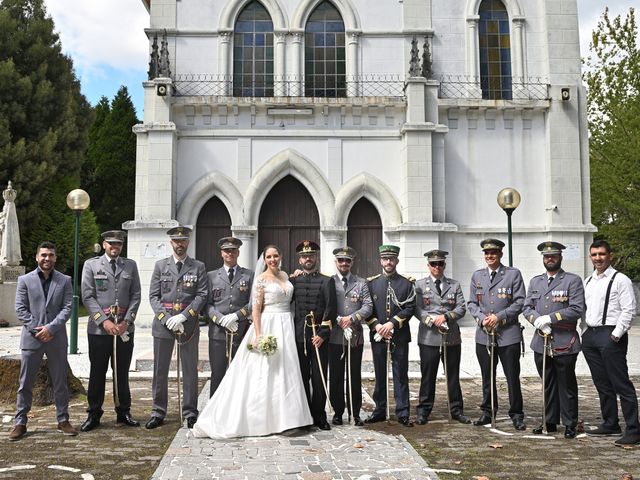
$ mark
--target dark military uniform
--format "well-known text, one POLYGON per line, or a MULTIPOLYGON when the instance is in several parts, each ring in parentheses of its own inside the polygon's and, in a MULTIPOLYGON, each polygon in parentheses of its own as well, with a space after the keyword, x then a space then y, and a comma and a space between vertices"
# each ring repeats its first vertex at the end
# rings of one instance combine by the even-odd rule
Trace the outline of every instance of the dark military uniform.
MULTIPOLYGON (((545 422, 554 426, 562 420, 562 424, 575 429, 578 421, 578 389, 575 371, 577 356, 581 349, 580 340, 577 330, 577 323, 584 313, 585 309, 584 288, 580 277, 560 269, 549 283, 549 274, 545 273, 531 278, 523 312, 526 319, 533 325, 536 319, 542 315, 550 315, 551 322, 550 352, 552 356, 546 356, 545 381, 546 416, 545 422)), ((544 338, 537 329, 531 344, 538 373, 542 375, 544 344, 544 338)))
MULTIPOLYGON (((88 330, 88 341, 90 364, 90 374, 87 395, 89 416, 98 421, 103 413, 102 406, 104 401, 106 374, 113 352, 113 336, 105 331, 102 324, 107 318, 116 323, 123 321, 127 322, 128 341, 124 342, 122 338, 116 338, 117 376, 118 404, 114 407, 120 419, 129 414, 131 405, 131 397, 129 385, 129 371, 134 345, 134 323, 141 299, 141 286, 136 261, 120 257, 114 258, 115 274, 110 259, 106 254, 88 260, 84 263, 81 286, 82 300, 89 313, 88 330), (117 311, 110 310, 117 305, 117 311)), ((114 239, 110 237, 105 237, 107 242, 114 239)))
POLYGON ((211 370, 210 397, 215 392, 225 374, 228 364, 228 336, 232 338, 233 345, 231 353, 233 357, 250 324, 251 289, 255 272, 236 265, 232 281, 229 280, 229 275, 224 266, 208 273, 208 279, 210 294, 207 309, 207 317, 212 321, 209 325, 209 357, 211 370), (220 320, 225 314, 237 313, 238 319, 238 330, 232 334, 220 324, 220 320))
POLYGON ((155 314, 152 326, 152 334, 154 338, 154 372, 152 386, 153 393, 152 420, 157 419, 162 420, 166 415, 168 399, 168 373, 177 333, 166 327, 166 323, 172 316, 180 314, 185 316, 187 320, 183 323, 184 333, 177 336, 180 344, 183 390, 183 398, 182 409, 184 417, 194 422, 198 415, 197 404, 198 390, 197 386, 198 374, 199 313, 205 306, 208 294, 208 287, 205 264, 188 256, 183 260, 183 264, 179 272, 174 256, 171 256, 156 262, 150 283, 149 298, 153 310, 155 314))
POLYGON ((373 317, 368 320, 375 375, 375 386, 373 396, 375 408, 369 420, 386 418, 386 371, 387 341, 375 341, 375 326, 390 321, 394 324, 394 331, 391 340, 391 352, 394 395, 396 406, 396 415, 397 419, 409 417, 408 357, 411 335, 408 323, 415 309, 415 290, 413 281, 395 272, 389 276, 382 274, 368 279, 368 284, 373 303, 373 317))

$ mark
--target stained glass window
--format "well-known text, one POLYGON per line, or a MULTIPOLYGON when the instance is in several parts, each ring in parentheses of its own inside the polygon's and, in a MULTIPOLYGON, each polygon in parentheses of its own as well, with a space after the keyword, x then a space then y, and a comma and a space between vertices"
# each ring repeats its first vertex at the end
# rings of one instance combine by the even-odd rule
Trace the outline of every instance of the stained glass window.
POLYGON ((479 9, 479 22, 478 26, 479 38, 480 70, 480 80, 483 99, 512 99, 512 78, 509 21, 506 9, 501 0, 483 0, 479 9))

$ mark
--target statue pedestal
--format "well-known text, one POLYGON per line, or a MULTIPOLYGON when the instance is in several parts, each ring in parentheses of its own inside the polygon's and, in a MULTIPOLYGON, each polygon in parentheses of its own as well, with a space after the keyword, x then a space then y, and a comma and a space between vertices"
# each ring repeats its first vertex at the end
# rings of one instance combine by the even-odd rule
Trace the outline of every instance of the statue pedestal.
POLYGON ((15 298, 17 286, 17 278, 25 273, 25 267, 21 266, 0 266, 0 319, 5 319, 12 326, 17 325, 21 325, 21 323, 17 318, 15 311, 15 298))

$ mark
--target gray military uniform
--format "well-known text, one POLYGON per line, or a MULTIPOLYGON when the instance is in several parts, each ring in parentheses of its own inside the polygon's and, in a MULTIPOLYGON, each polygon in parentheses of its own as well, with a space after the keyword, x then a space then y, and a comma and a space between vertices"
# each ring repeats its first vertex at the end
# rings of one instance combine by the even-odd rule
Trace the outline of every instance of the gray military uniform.
MULTIPOLYGON (((343 285, 342 279, 342 275, 333 275, 336 287, 337 307, 338 317, 351 316, 353 323, 353 335, 351 339, 351 346, 354 347, 364 344, 363 327, 362 323, 371 315, 373 307, 368 287, 365 279, 352 274, 348 277, 346 291, 343 285)), ((331 330, 330 339, 331 344, 347 345, 344 338, 343 329, 338 327, 331 330)))
POLYGON ((154 364, 152 417, 165 418, 167 408, 168 376, 176 335, 164 325, 171 316, 183 313, 187 319, 183 324, 185 333, 179 336, 183 379, 183 400, 182 409, 184 418, 197 417, 198 376, 197 365, 198 360, 199 324, 198 319, 200 311, 205 307, 208 294, 208 285, 204 263, 187 256, 184 261, 182 269, 178 272, 175 259, 171 256, 156 262, 151 279, 149 291, 149 300, 155 315, 152 326, 152 334, 154 338, 154 364))
POLYGON ((210 321, 208 334, 209 340, 209 354, 211 373, 210 396, 214 393, 225 374, 228 365, 227 350, 227 329, 219 324, 221 318, 227 314, 234 313, 238 314, 238 329, 233 338, 232 356, 234 356, 239 345, 250 325, 251 319, 251 291, 254 275, 253 271, 236 265, 232 283, 229 279, 228 274, 224 266, 207 274, 209 287, 209 298, 206 309, 206 315, 210 321))

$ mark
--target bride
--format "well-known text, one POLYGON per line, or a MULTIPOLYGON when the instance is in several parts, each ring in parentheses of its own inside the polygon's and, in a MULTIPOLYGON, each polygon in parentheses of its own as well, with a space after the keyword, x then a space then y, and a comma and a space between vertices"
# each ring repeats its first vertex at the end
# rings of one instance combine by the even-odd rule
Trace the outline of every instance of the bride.
MULTIPOLYGON (((237 353, 220 385, 203 410, 192 430, 196 437, 227 438, 250 436, 262 436, 281 432, 285 430, 312 424, 313 420, 310 413, 298 362, 292 314, 290 309, 293 287, 285 272, 280 271, 281 252, 275 245, 266 246, 261 257, 265 265, 264 271, 257 277, 252 295, 252 310, 253 328, 248 331, 238 349, 237 353), (270 357, 256 351, 258 338, 263 335, 274 335, 277 340, 277 351, 270 357), (253 351, 248 348, 251 342, 253 351)), ((259 260, 256 270, 261 269, 259 260)))

